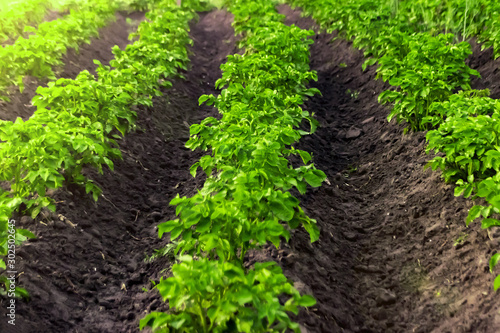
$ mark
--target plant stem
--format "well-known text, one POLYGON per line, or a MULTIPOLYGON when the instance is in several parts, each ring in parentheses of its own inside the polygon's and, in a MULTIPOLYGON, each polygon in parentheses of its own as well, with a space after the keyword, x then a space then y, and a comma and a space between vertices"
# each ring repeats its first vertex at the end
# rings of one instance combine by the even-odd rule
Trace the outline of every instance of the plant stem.
POLYGON ((208 333, 209 333, 209 329, 207 326, 206 317, 201 304, 201 300, 198 298, 197 302, 198 306, 198 310, 201 322, 203 328, 203 332, 208 333))
POLYGON ((466 8, 464 16, 464 21, 463 36, 463 40, 461 41, 465 41, 466 27, 467 15, 469 7, 469 0, 466 0, 466 8))

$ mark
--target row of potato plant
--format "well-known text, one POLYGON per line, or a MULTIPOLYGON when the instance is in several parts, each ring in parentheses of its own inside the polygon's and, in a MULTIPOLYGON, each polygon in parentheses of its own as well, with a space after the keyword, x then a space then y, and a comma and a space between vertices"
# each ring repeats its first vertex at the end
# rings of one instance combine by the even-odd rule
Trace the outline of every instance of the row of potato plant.
MULTIPOLYGON (((122 50, 116 45, 113 49, 115 59, 110 62, 111 67, 98 64, 97 77, 84 70, 74 79, 62 79, 49 83, 48 87, 39 87, 33 101, 37 109, 32 117, 26 121, 19 118, 14 122, 0 120, 0 182, 11 184, 9 189, 0 189, 0 269, 6 269, 4 260, 7 250, 8 219, 15 213, 29 213, 34 219, 44 207, 53 211, 56 207, 53 199, 47 195, 47 189, 56 189, 71 183, 81 185, 97 200, 102 190, 91 180, 82 174, 83 166, 93 166, 102 173, 104 166, 113 169, 113 159, 122 158, 116 140, 134 128, 137 113, 131 110, 132 105, 151 105, 152 96, 160 95, 159 86, 171 86, 169 79, 179 74, 177 70, 186 70, 189 61, 187 48, 192 42, 189 36, 189 23, 196 15, 190 6, 190 1, 184 0, 182 9, 178 7, 175 0, 162 0, 155 9, 147 14, 148 19, 140 24, 136 33, 132 34, 132 38, 138 37, 137 41, 122 50)), ((33 236, 28 230, 16 229, 17 244, 33 236)))
MULTIPOLYGON (((431 24, 425 26, 425 13, 414 13, 405 7, 392 10, 393 1, 362 0, 358 1, 320 0, 313 1, 291 0, 290 3, 301 6, 304 10, 304 14, 314 17, 320 25, 330 32, 337 30, 340 36, 353 41, 353 46, 363 50, 368 59, 362 68, 378 63, 377 76, 395 88, 384 92, 379 97, 380 102, 394 104, 388 120, 395 118, 399 121, 405 121, 411 130, 425 130, 431 128, 430 124, 422 120, 430 115, 430 105, 434 102, 444 101, 458 89, 466 90, 470 89, 470 75, 480 76, 478 72, 469 68, 465 63, 465 59, 472 53, 470 45, 466 42, 454 43, 454 34, 432 33, 431 24)), ((401 5, 411 6, 404 1, 401 5)))
MULTIPOLYGON (((434 170, 441 169, 445 180, 456 184, 455 195, 486 199, 487 205, 476 205, 470 210, 466 221, 467 225, 476 218, 483 217, 482 227, 500 226, 500 221, 491 215, 500 213, 500 149, 497 124, 500 103, 488 97, 489 90, 477 91, 470 89, 470 76, 479 76, 478 72, 469 68, 464 61, 471 53, 470 45, 466 42, 454 43, 455 35, 438 33, 439 22, 428 17, 414 4, 399 3, 403 8, 396 6, 391 2, 381 3, 371 0, 340 2, 336 0, 322 0, 314 1, 292 0, 292 4, 302 6, 305 14, 313 16, 322 26, 330 31, 337 30, 340 35, 353 40, 354 46, 363 49, 368 59, 363 68, 378 62, 377 77, 389 82, 394 88, 380 93, 379 102, 394 104, 388 119, 396 118, 399 122, 405 120, 412 130, 430 130, 426 136, 429 143, 427 151, 442 152, 445 156, 436 156, 426 165, 434 170)), ((490 261, 490 271, 494 268, 500 258, 500 254, 495 254, 490 261)), ((433 8, 435 2, 422 0, 423 5, 433 8)), ((494 289, 500 288, 500 275, 494 281, 494 289)))
POLYGON ((25 26, 38 24, 42 21, 46 14, 52 7, 52 0, 27 0, 25 1, 19 2, 12 4, 9 8, 1 9, 0 12, 0 43, 3 43, 9 40, 12 40, 23 34, 25 26))
POLYGON ((179 262, 173 265, 171 277, 159 281, 155 286, 165 301, 169 301, 169 312, 152 312, 141 320, 140 329, 149 326, 156 332, 284 332, 289 329, 300 333, 299 325, 289 318, 288 312, 297 314, 299 308, 315 305, 314 298, 307 295, 301 296, 274 262, 257 263, 251 268, 245 266, 245 255, 249 250, 258 249, 270 242, 278 248, 282 240, 290 240, 290 230, 302 225, 309 234, 312 243, 319 238, 319 231, 314 220, 306 216, 297 199, 288 192, 293 186, 301 193, 305 193, 307 185, 319 187, 326 176, 311 163, 311 154, 292 147, 302 136, 313 133, 317 124, 310 113, 300 107, 306 98, 319 92, 306 86, 310 80, 317 80, 316 73, 309 68, 309 47, 313 33, 294 26, 286 26, 283 22, 284 16, 277 13, 274 1, 234 0, 227 3, 234 16, 234 30, 242 35, 240 46, 245 53, 228 56, 227 62, 221 66, 223 75, 216 83, 216 88, 224 88, 218 96, 204 95, 199 101, 216 107, 221 115, 220 119, 211 117, 191 126, 187 148, 211 151, 191 167, 193 177, 201 167, 207 178, 203 188, 191 197, 175 197, 170 204, 175 205, 178 218, 159 224, 159 237, 170 232, 170 240, 177 245, 175 253, 179 255, 179 262), (292 155, 300 156, 304 165, 294 167, 287 159, 292 155), (299 125, 308 126, 309 131, 299 129, 299 125))
POLYGON ((26 26, 25 31, 34 33, 25 38, 20 36, 13 44, 0 48, 0 99, 8 100, 9 87, 18 86, 21 93, 24 88, 24 80, 27 75, 39 78, 55 79, 54 67, 63 65, 62 58, 69 48, 77 50, 81 44, 90 42, 90 38, 98 35, 98 30, 115 18, 115 13, 120 4, 114 0, 93 0, 77 6, 67 15, 58 19, 41 23, 37 28, 26 26))
POLYGON ((409 14, 405 16, 415 24, 420 24, 432 33, 449 32, 454 34, 456 40, 464 40, 471 37, 476 37, 478 42, 482 43, 482 49, 493 47, 494 54, 494 58, 500 57, 500 21, 498 18, 500 15, 500 2, 492 0, 419 0, 410 2, 402 1, 391 1, 391 9, 394 11, 403 11, 409 14))

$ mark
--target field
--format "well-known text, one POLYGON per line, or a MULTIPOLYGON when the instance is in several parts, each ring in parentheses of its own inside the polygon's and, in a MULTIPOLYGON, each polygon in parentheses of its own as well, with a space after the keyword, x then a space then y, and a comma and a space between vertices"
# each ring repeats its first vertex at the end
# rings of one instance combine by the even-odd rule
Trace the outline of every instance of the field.
POLYGON ((219 1, 135 0, 45 1, 47 8, 30 16, 40 19, 1 19, 7 2, 0 0, 0 23, 5 21, 0 64, 0 332, 9 332, 381 332, 500 332, 499 274, 500 214, 500 62, 499 5, 489 0, 422 0, 413 2, 362 0, 219 1))

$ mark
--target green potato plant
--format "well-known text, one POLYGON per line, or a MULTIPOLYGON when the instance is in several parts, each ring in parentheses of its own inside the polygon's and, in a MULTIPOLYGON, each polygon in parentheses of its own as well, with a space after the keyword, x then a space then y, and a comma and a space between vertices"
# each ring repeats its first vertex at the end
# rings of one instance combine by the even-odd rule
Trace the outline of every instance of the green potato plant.
POLYGON ((170 313, 154 312, 141 319, 140 330, 149 325, 154 332, 190 332, 194 333, 209 332, 245 332, 249 333, 268 332, 284 332, 289 329, 300 333, 299 325, 291 321, 287 312, 298 314, 298 308, 313 306, 316 302, 311 296, 301 296, 283 274, 281 268, 273 262, 256 263, 254 267, 246 271, 239 265, 228 262, 221 262, 204 259, 195 260, 190 256, 180 256, 181 261, 172 267, 172 277, 161 280, 155 287, 160 293, 164 300, 169 302, 170 313), (280 300, 285 294, 287 301, 280 300))
POLYGON ((53 7, 52 0, 25 0, 25 1, 9 4, 9 8, 3 8, 0 12, 0 43, 3 43, 9 40, 13 40, 23 34, 25 27, 38 24, 42 21, 47 12, 53 7))
POLYGON ((85 4, 78 10, 72 10, 68 15, 56 20, 41 23, 37 29, 27 26, 26 31, 35 33, 25 38, 20 36, 13 45, 6 45, 0 49, 0 94, 2 99, 8 100, 8 88, 14 85, 18 86, 21 92, 24 90, 24 78, 29 75, 39 78, 55 79, 54 67, 63 65, 62 58, 69 47, 78 51, 80 43, 90 43, 90 38, 98 35, 98 30, 115 17, 115 13, 119 6, 114 0, 97 0, 85 4))
POLYGON ((203 188, 191 197, 175 197, 170 204, 175 205, 178 218, 158 225, 159 237, 169 232, 171 241, 177 242, 175 253, 180 254, 182 262, 172 267, 173 276, 161 281, 157 286, 164 299, 169 301, 170 310, 166 313, 151 313, 141 320, 141 329, 148 326, 159 332, 284 332, 289 329, 299 332, 298 324, 291 322, 286 312, 297 313, 299 306, 312 306, 315 302, 311 296, 302 296, 289 284, 279 268, 273 263, 256 264, 253 269, 244 268, 245 255, 249 249, 258 249, 269 242, 278 248, 282 240, 290 240, 290 230, 302 225, 310 235, 311 243, 319 239, 319 230, 315 220, 308 217, 299 205, 299 200, 287 192, 293 187, 304 194, 308 185, 319 187, 326 176, 311 163, 312 157, 309 153, 294 148, 293 144, 303 136, 314 132, 317 124, 312 115, 300 107, 308 96, 314 95, 319 90, 306 87, 308 81, 317 79, 316 73, 309 69, 309 50, 311 31, 304 31, 295 26, 288 27, 282 23, 283 16, 276 13, 275 2, 238 0, 225 2, 236 17, 233 26, 241 36, 240 47, 244 49, 244 54, 230 56, 221 67, 223 74, 215 86, 223 89, 219 96, 205 95, 200 97, 199 102, 215 106, 221 114, 221 118, 210 117, 190 127, 191 137, 185 145, 189 148, 210 151, 191 167, 191 175, 196 176, 198 169, 202 169, 207 178, 203 188), (304 165, 291 165, 289 158, 293 155, 300 157, 304 165), (283 306, 278 299, 285 295, 290 296, 283 306))
POLYGON ((467 198, 471 194, 474 187, 474 182, 494 175, 497 171, 497 164, 494 152, 499 143, 497 138, 498 128, 498 115, 500 111, 500 103, 488 97, 489 91, 467 91, 452 95, 449 101, 434 103, 431 107, 435 115, 425 120, 436 125, 442 122, 437 129, 429 131, 426 136, 428 141, 427 152, 434 151, 435 153, 444 152, 445 156, 437 156, 428 162, 427 166, 431 166, 433 170, 440 168, 446 181, 457 181, 460 186, 456 188, 456 195, 464 194, 467 198))
MULTIPOLYGON (((489 268, 491 273, 493 273, 494 268, 495 268, 500 260, 500 253, 495 253, 491 258, 489 262, 489 268)), ((500 287, 500 275, 497 275, 494 281, 494 290, 498 290, 500 287)))
MULTIPOLYGON (((140 24, 137 34, 138 39, 124 51, 114 48, 115 59, 110 66, 104 66, 98 62, 97 77, 84 70, 74 79, 60 79, 39 90, 32 103, 38 108, 32 117, 24 122, 19 118, 14 122, 0 121, 0 181, 10 185, 10 190, 0 190, 0 257, 7 255, 8 234, 6 221, 19 209, 35 218, 44 207, 55 211, 55 201, 47 195, 47 189, 57 189, 69 183, 79 184, 97 200, 102 192, 96 183, 82 174, 83 166, 93 166, 102 174, 104 166, 113 169, 113 160, 122 158, 116 140, 135 128, 136 113, 129 108, 133 105, 151 105, 152 96, 160 95, 159 86, 170 86, 168 79, 177 76, 178 69, 186 69, 189 61, 186 48, 192 42, 188 35, 189 23, 196 15, 192 9, 187 6, 188 2, 180 9, 174 0, 163 0, 156 9, 147 15, 149 19, 140 24)), ((33 235, 23 229, 15 229, 17 245, 33 235)), ((0 269, 5 269, 5 261, 0 259, 0 269)))
POLYGON ((389 121, 395 117, 398 122, 405 120, 413 131, 429 129, 428 123, 422 120, 430 115, 432 102, 439 102, 444 101, 458 89, 470 90, 470 75, 480 76, 478 72, 469 68, 464 62, 468 55, 472 53, 470 45, 466 43, 452 44, 453 34, 431 36, 427 32, 408 36, 403 42, 409 45, 402 45, 402 49, 408 49, 408 54, 398 54, 395 58, 391 52, 386 52, 378 61, 377 76, 399 88, 395 90, 388 90, 381 93, 379 97, 379 103, 394 103, 394 107, 388 117, 389 121))

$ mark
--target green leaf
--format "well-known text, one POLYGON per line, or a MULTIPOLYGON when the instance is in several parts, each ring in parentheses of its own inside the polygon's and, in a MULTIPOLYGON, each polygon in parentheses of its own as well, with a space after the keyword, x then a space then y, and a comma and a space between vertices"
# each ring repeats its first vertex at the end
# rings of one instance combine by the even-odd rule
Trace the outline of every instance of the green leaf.
POLYGON ((194 179, 196 177, 198 166, 199 168, 199 162, 197 162, 191 166, 190 169, 190 173, 194 179))
POLYGON ((497 291, 500 287, 500 275, 499 275, 495 278, 494 283, 494 290, 497 291))
POLYGON ((481 216, 481 214, 483 206, 479 205, 474 205, 469 211, 468 215, 466 219, 466 224, 467 226, 473 221, 481 216))
POLYGON ((269 205, 273 213, 275 214, 277 218, 283 221, 288 221, 292 219, 294 215, 294 210, 286 205, 281 201, 270 201, 269 205))
POLYGON ((299 153, 302 159, 304 164, 306 164, 312 159, 311 155, 307 152, 306 151, 298 150, 299 153))
POLYGON ((492 273, 495 267, 500 259, 500 253, 497 253, 493 255, 490 260, 489 263, 490 272, 492 273))
POLYGON ((21 297, 27 300, 29 300, 30 297, 28 291, 25 289, 21 287, 17 287, 16 285, 15 290, 15 296, 19 298, 21 297))
POLYGON ((30 231, 25 229, 16 229, 16 233, 23 236, 27 238, 34 239, 37 237, 30 231))
POLYGON ((376 58, 368 58, 362 65, 362 70, 365 71, 368 66, 371 66, 375 64, 377 60, 376 58))
POLYGON ((304 226, 305 230, 309 233, 311 242, 312 243, 318 240, 319 238, 320 232, 316 224, 314 223, 305 223, 304 226))
POLYGON ((313 187, 319 187, 326 178, 326 174, 322 171, 320 170, 315 169, 311 170, 307 170, 309 171, 304 175, 304 178, 309 185, 313 187))
POLYGON ((159 238, 162 238, 162 235, 167 232, 171 232, 172 230, 180 225, 180 223, 179 219, 174 219, 176 220, 172 220, 165 222, 164 222, 158 225, 158 228, 159 238))
POLYGON ((243 305, 252 301, 253 299, 253 295, 250 291, 246 289, 243 289, 239 291, 236 297, 236 301, 241 305, 243 305))
POLYGON ((184 199, 179 196, 181 195, 177 194, 175 198, 174 198, 170 201, 169 205, 177 205, 181 203, 184 199))
POLYGON ((194 124, 190 126, 190 134, 191 136, 199 133, 203 128, 204 127, 198 124, 194 124))
POLYGON ((199 105, 203 104, 204 102, 208 100, 211 96, 209 95, 203 95, 199 98, 198 103, 199 101, 199 105))
POLYGON ((180 318, 180 319, 172 321, 168 324, 172 327, 177 330, 181 328, 185 322, 187 320, 184 318, 180 318))
POLYGON ((316 303, 316 302, 315 298, 309 295, 305 295, 301 297, 298 302, 299 306, 308 307, 314 306, 316 303))
POLYGON ((482 220, 482 225, 480 226, 484 229, 486 229, 492 226, 500 226, 500 220, 495 219, 491 218, 486 218, 482 220))
POLYGON ((174 240, 180 236, 184 229, 181 227, 177 227, 173 229, 170 234, 170 239, 173 240, 174 240))
POLYGON ((41 206, 36 206, 31 212, 31 216, 34 220, 37 217, 40 212, 42 208, 41 206))

